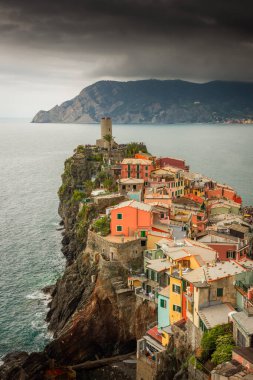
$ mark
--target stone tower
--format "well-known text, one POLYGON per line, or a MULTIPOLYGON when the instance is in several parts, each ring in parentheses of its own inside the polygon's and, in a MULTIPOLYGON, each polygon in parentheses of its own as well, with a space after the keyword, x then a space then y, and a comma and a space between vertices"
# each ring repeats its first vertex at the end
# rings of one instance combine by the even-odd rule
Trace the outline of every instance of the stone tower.
POLYGON ((104 139, 104 136, 107 135, 111 135, 112 137, 112 121, 110 117, 103 117, 100 122, 101 132, 101 139, 104 139))
MULTIPOLYGON (((109 149, 109 142, 104 139, 104 136, 108 135, 112 136, 112 121, 110 117, 102 117, 100 122, 101 138, 97 140, 96 139, 96 143, 97 147, 109 149)), ((113 139, 112 139, 111 143, 111 147, 115 145, 115 143, 113 139)))

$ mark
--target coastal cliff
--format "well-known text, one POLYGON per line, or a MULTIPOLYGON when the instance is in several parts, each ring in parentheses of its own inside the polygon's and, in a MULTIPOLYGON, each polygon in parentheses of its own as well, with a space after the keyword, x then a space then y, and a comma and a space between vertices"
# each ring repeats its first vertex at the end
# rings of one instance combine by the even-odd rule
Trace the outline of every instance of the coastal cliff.
POLYGON ((57 283, 52 294, 52 300, 47 319, 49 323, 49 329, 54 332, 55 340, 45 349, 49 356, 62 363, 75 363, 92 358, 126 352, 135 348, 136 341, 144 332, 148 324, 154 321, 155 315, 154 310, 147 305, 137 302, 134 293, 127 288, 127 278, 129 271, 125 263, 118 261, 111 262, 105 259, 92 240, 92 233, 88 231, 91 222, 100 211, 99 207, 93 204, 84 205, 80 210, 80 202, 74 199, 75 190, 91 177, 99 168, 100 164, 92 158, 91 152, 87 149, 78 148, 70 159, 65 162, 65 168, 62 178, 63 182, 59 192, 60 201, 59 212, 64 224, 63 252, 67 259, 67 265, 64 275, 57 283))
POLYGON ((181 123, 249 122, 253 120, 253 83, 215 81, 207 83, 194 83, 178 80, 140 80, 127 82, 111 81, 99 81, 85 88, 74 98, 54 107, 48 111, 39 111, 34 117, 32 122, 37 123, 97 123, 103 115, 110 115, 115 123, 149 123, 158 124, 181 123))

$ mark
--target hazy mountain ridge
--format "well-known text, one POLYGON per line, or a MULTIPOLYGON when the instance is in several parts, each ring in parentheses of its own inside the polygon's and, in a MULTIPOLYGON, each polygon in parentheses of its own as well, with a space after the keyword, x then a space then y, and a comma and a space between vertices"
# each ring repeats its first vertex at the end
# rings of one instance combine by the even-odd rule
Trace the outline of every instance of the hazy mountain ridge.
POLYGON ((110 81, 99 81, 83 89, 78 96, 52 108, 48 111, 39 111, 31 121, 42 123, 87 123, 98 122, 103 115, 111 116, 115 123, 184 123, 207 122, 221 122, 232 120, 253 119, 253 83, 239 82, 228 82, 216 81, 200 84, 177 80, 141 80, 128 82, 110 81))

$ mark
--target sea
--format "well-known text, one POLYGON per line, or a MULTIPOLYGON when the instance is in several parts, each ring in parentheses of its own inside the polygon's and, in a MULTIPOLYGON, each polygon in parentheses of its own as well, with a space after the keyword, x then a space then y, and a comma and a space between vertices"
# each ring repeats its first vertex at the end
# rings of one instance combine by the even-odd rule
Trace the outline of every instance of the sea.
MULTIPOLYGON (((93 144, 100 135, 100 126, 95 124, 80 125, 76 124, 32 124, 29 120, 7 119, 0 119, 0 358, 10 351, 24 350, 29 352, 41 350, 52 338, 45 321, 49 299, 40 289, 54 283, 64 271, 65 261, 61 251, 61 232, 59 228, 58 204, 57 191, 60 185, 65 159, 69 157, 78 144, 93 144)), ((244 204, 253 205, 253 125, 203 124, 175 125, 113 125, 113 135, 118 143, 141 141, 146 143, 149 151, 158 156, 170 156, 185 159, 192 171, 203 173, 221 182, 233 186, 243 198, 244 204)))

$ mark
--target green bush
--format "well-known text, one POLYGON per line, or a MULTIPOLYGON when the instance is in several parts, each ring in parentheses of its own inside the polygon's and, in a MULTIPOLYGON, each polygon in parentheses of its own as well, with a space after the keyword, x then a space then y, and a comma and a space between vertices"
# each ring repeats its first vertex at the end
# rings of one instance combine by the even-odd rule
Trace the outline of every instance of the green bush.
POLYGON ((74 190, 71 200, 73 202, 78 202, 82 200, 84 197, 85 199, 85 193, 82 191, 75 189, 77 190, 74 190))
POLYGON ((78 145, 76 149, 73 151, 76 153, 85 153, 86 150, 84 146, 82 145, 78 145))
POLYGON ((224 325, 219 325, 208 331, 204 333, 204 334, 201 341, 201 351, 202 349, 201 357, 201 361, 205 362, 206 361, 211 358, 213 354, 219 347, 220 346, 226 344, 230 346, 233 342, 233 338, 231 330, 231 326, 228 324, 224 325))
POLYGON ((110 232, 110 220, 108 216, 105 216, 97 220, 93 223, 93 227, 95 231, 96 232, 100 233, 103 236, 107 236, 110 232))
POLYGON ((134 155, 140 151, 144 153, 148 153, 147 150, 146 146, 142 143, 134 142, 130 142, 132 143, 127 144, 127 156, 130 157, 134 156, 134 155))
POLYGON ((218 337, 216 341, 216 350, 213 352, 211 360, 213 364, 217 365, 227 361, 231 360, 232 356, 232 351, 234 347, 234 342, 232 334, 226 334, 218 337))

